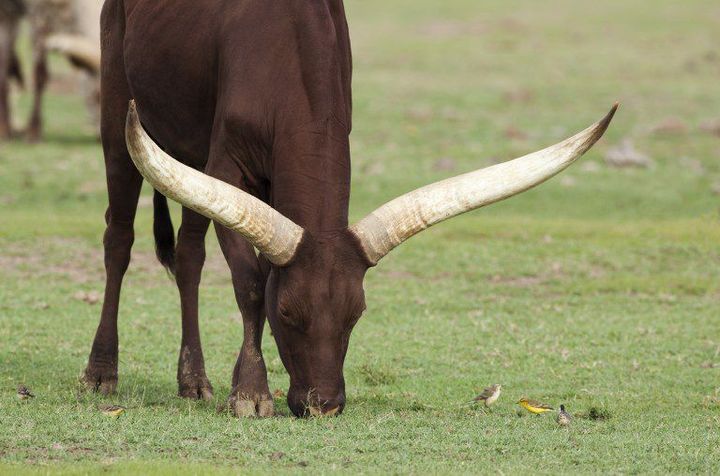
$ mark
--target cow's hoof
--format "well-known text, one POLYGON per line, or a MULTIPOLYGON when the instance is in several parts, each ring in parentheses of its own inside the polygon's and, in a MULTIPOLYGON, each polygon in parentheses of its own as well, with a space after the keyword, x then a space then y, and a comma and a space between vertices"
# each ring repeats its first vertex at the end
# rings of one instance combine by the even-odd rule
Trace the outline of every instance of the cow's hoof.
POLYGON ((213 389, 210 382, 204 373, 200 375, 187 376, 178 382, 178 396, 185 398, 209 401, 213 399, 213 389))
POLYGON ((105 395, 109 395, 114 393, 117 385, 118 379, 117 370, 94 366, 93 364, 89 364, 80 379, 82 384, 88 389, 105 395))
POLYGON ((177 375, 178 387, 178 395, 184 398, 210 400, 213 398, 213 389, 211 384, 205 373, 202 351, 198 348, 191 348, 187 346, 183 346, 180 352, 177 375))
POLYGON ((264 395, 249 399, 246 395, 238 396, 234 391, 228 399, 228 407, 235 417, 241 418, 264 417, 270 417, 274 416, 274 403, 271 395, 264 395))

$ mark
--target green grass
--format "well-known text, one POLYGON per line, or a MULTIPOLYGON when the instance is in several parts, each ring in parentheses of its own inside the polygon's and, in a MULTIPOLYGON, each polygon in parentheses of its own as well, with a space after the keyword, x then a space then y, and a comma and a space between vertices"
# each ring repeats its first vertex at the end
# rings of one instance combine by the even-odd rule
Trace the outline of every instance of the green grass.
MULTIPOLYGON (((55 91, 46 100, 48 142, 31 146, 18 141, 0 145, 0 459, 0 473, 19 471, 85 473, 101 469, 118 473, 234 472, 461 473, 718 473, 720 466, 720 199, 710 191, 720 179, 720 138, 701 130, 702 122, 720 119, 719 3, 712 1, 513 1, 347 0, 355 53, 352 216, 357 219, 384 201, 420 185, 546 146, 599 119, 616 99, 624 104, 606 138, 580 163, 547 184, 511 200, 437 226, 400 247, 369 273, 366 283, 368 310, 354 331, 346 366, 348 407, 339 419, 292 419, 283 400, 276 401, 280 417, 262 420, 239 420, 215 412, 215 404, 226 397, 242 331, 227 271, 213 236, 208 236, 209 256, 201 290, 201 317, 207 373, 216 388, 216 403, 188 402, 176 397, 175 374, 180 336, 178 291, 153 258, 149 191, 145 189, 137 223, 137 240, 122 296, 120 324, 120 382, 117 395, 107 399, 77 391, 76 379, 85 364, 100 308, 79 298, 78 292, 103 292, 101 235, 106 202, 101 151, 86 123, 82 99, 55 91), (626 137, 654 159, 654 168, 623 170, 606 167, 601 155, 626 137), (565 406, 578 416, 569 431, 556 426, 551 416, 518 416, 514 401, 524 395, 565 406), (492 412, 466 405, 482 386, 503 383, 504 394, 492 412), (130 407, 118 421, 105 418, 94 407, 105 400, 130 407), (20 382, 29 385, 39 397, 24 405, 13 394, 20 382), (662 134, 653 129, 667 118, 685 126, 662 134), (607 419, 579 418, 595 409, 607 419), (506 138, 510 125, 526 138, 506 138)), ((271 389, 287 389, 288 379, 268 332, 264 344, 271 389)), ((17 108, 27 111, 28 96, 17 95, 17 108)))

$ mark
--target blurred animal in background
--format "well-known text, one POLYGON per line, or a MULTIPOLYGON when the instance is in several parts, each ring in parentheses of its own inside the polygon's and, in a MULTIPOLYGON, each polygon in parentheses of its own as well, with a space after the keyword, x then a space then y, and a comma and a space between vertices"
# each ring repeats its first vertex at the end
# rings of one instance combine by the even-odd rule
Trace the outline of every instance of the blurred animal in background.
MULTIPOLYGON (((13 10, 14 16, 3 13, 0 37, 6 55, 15 59, 7 60, 8 66, 3 70, 17 72, 14 74, 0 73, 0 104, 8 104, 8 84, 10 76, 22 77, 14 48, 18 22, 25 13, 29 21, 32 46, 32 109, 26 133, 26 138, 34 143, 42 138, 43 119, 42 114, 42 100, 49 78, 47 59, 49 51, 56 51, 66 56, 73 66, 82 72, 80 88, 84 93, 90 118, 99 130, 99 89, 100 41, 99 20, 103 0, 24 0, 0 0, 0 12, 13 10), (12 17, 12 21, 3 19, 12 17), (6 36, 11 39, 3 41, 6 36)), ((6 111, 4 123, 7 124, 5 138, 10 134, 10 120, 8 106, 0 107, 0 137, 3 136, 3 119, 2 110, 6 111)))
POLYGON ((15 44, 19 22, 27 10, 22 0, 0 0, 0 139, 8 138, 11 134, 10 115, 10 105, 8 100, 10 79, 15 78, 22 86, 23 78, 18 59, 15 52, 15 44))

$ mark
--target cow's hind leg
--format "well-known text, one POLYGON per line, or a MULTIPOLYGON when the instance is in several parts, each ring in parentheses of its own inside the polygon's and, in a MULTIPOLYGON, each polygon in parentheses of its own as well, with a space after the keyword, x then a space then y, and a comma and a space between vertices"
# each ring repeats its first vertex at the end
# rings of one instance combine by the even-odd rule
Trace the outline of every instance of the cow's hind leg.
POLYGON ((122 280, 129 264, 134 235, 133 225, 142 181, 142 177, 134 166, 125 145, 124 130, 126 112, 130 95, 123 66, 122 35, 118 22, 114 21, 112 13, 122 14, 122 10, 114 11, 118 4, 106 3, 104 21, 105 41, 103 45, 102 110, 101 118, 102 138, 106 170, 109 204, 106 214, 107 227, 104 236, 106 283, 102 312, 83 380, 88 387, 106 394, 112 393, 116 387, 118 375, 118 340, 117 317, 122 280))
POLYGON ((183 220, 178 236, 178 243, 176 249, 176 281, 180 295, 182 319, 182 337, 177 375, 179 396, 187 398, 200 398, 209 400, 213 397, 212 386, 205 373, 204 360, 201 345, 198 318, 198 291, 202 269, 205 259, 205 238, 209 225, 210 220, 188 209, 183 208, 183 220))
POLYGON ((42 106, 43 96, 49 77, 48 75, 46 39, 48 34, 48 27, 43 23, 33 25, 32 31, 33 41, 33 97, 32 110, 26 135, 29 142, 36 142, 40 140, 42 136, 42 106))
POLYGON ((12 25, 9 19, 5 19, 0 16, 0 139, 5 139, 9 137, 11 132, 10 119, 10 103, 8 97, 10 93, 10 64, 12 60, 13 49, 12 48, 12 25))
POLYGON ((267 266, 262 266, 253 248, 238 234, 216 224, 215 227, 222 250, 230 268, 236 300, 242 315, 244 331, 243 343, 233 373, 232 388, 228 403, 230 410, 238 417, 269 416, 274 415, 274 405, 267 381, 267 372, 261 349, 262 334, 265 321, 264 298, 264 286, 267 274, 267 266))

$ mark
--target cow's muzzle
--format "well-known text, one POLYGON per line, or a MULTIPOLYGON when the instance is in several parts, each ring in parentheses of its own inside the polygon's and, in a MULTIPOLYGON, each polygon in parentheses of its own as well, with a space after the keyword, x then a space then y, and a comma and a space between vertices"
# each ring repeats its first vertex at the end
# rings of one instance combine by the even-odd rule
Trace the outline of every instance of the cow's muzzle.
POLYGON ((340 392, 332 397, 327 397, 320 394, 316 394, 312 391, 302 392, 294 391, 291 389, 288 394, 288 405, 292 413, 298 418, 309 417, 337 416, 341 414, 345 406, 345 396, 344 392, 340 392))

